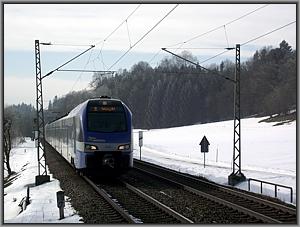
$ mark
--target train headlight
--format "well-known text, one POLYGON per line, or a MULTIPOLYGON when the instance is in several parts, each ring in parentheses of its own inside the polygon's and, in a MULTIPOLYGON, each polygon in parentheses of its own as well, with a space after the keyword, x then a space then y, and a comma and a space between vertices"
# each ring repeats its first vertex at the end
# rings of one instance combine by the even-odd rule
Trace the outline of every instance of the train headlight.
POLYGON ((118 146, 118 150, 126 150, 130 149, 130 144, 123 144, 125 145, 120 145, 118 146))
POLYGON ((85 144, 85 150, 88 151, 93 151, 98 150, 98 147, 95 145, 93 145, 85 144))

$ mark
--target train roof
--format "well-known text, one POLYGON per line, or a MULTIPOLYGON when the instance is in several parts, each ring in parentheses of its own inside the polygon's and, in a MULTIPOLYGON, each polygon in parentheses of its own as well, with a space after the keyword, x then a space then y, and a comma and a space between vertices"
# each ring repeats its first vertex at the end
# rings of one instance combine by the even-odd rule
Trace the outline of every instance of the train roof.
POLYGON ((62 116, 61 118, 57 119, 54 121, 50 122, 50 123, 61 120, 76 116, 80 114, 85 110, 87 105, 89 102, 90 101, 106 100, 113 101, 118 101, 122 103, 124 106, 124 104, 121 100, 112 98, 107 96, 102 96, 98 97, 89 99, 78 105, 73 109, 66 115, 62 116))

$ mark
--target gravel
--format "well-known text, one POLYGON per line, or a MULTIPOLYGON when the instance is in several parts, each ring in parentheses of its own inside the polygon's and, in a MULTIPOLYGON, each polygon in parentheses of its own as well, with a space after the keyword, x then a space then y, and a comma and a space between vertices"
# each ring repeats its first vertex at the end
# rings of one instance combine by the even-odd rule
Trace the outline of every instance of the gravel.
POLYGON ((82 218, 82 222, 89 224, 93 223, 96 224, 119 224, 126 223, 126 221, 118 216, 107 203, 107 202, 98 195, 80 176, 76 174, 75 170, 60 156, 58 154, 50 145, 46 144, 46 162, 53 177, 60 181, 60 186, 65 193, 65 195, 69 197, 73 207, 78 213, 82 218))

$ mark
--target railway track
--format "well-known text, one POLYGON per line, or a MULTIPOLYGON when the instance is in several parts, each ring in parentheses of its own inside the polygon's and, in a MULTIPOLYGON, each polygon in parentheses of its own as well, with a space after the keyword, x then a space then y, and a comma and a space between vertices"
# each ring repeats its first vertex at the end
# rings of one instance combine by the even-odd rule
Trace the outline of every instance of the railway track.
POLYGON ((85 176, 82 176, 83 179, 107 202, 110 206, 110 208, 113 208, 114 212, 115 213, 116 213, 124 219, 129 223, 137 223, 139 222, 135 219, 118 204, 107 192, 95 184, 92 180, 85 176))
POLYGON ((82 179, 78 174, 76 174, 72 166, 62 157, 58 153, 52 146, 46 143, 46 153, 47 157, 46 161, 50 171, 53 176, 60 181, 60 185, 65 192, 65 195, 69 197, 72 202, 72 206, 76 209, 78 213, 83 219, 84 223, 89 224, 119 224, 134 223, 132 220, 124 215, 110 203, 108 202, 107 198, 100 193, 100 194, 90 187, 87 181, 82 179))
MULTIPOLYGON (((47 152, 48 159, 47 164, 49 165, 51 172, 57 172, 53 175, 59 179, 73 201, 72 205, 79 210, 86 223, 154 223, 165 223, 169 224, 176 223, 219 223, 223 224, 228 223, 297 223, 296 210, 273 202, 268 201, 215 184, 200 180, 195 177, 189 176, 161 167, 148 163, 141 162, 137 160, 134 161, 134 169, 130 171, 119 179, 108 182, 94 182, 83 176, 85 185, 76 178, 80 178, 70 166, 64 167, 65 160, 55 152, 47 152), (86 183, 93 186, 87 189, 86 183), (95 191, 98 196, 91 196, 95 191), (78 188, 82 188, 79 194, 78 188)), ((51 146, 47 145, 47 150, 55 151, 51 146)))
POLYGON ((122 216, 129 220, 130 218, 133 222, 130 223, 164 224, 168 224, 193 223, 192 221, 168 207, 137 188, 121 180, 117 180, 103 181, 92 180, 86 177, 83 177, 93 188, 104 196, 109 203, 122 213, 122 216))
POLYGON ((92 180, 86 176, 79 176, 68 162, 58 154, 58 152, 50 145, 46 142, 47 163, 49 166, 51 172, 61 181, 63 189, 65 190, 67 195, 73 200, 72 204, 78 209, 80 215, 84 217, 85 223, 110 224, 120 224, 127 223, 131 224, 136 223, 165 223, 169 224, 174 223, 191 223, 193 222, 152 198, 138 189, 125 182, 114 179, 110 181, 95 182, 95 179, 92 180), (99 196, 92 195, 93 198, 85 197, 95 193, 99 196), (95 209, 92 208, 93 205, 95 209))
MULTIPOLYGON (((252 195, 228 188, 190 176, 149 163, 143 162, 138 160, 134 160, 134 170, 153 177, 174 186, 199 196, 199 197, 214 201, 215 204, 220 204, 241 214, 241 220, 244 220, 256 223, 256 222, 271 223, 297 223, 297 218, 296 209, 263 199, 252 195), (255 218, 250 220, 249 217, 255 218)), ((151 184, 159 184, 153 182, 151 184)))

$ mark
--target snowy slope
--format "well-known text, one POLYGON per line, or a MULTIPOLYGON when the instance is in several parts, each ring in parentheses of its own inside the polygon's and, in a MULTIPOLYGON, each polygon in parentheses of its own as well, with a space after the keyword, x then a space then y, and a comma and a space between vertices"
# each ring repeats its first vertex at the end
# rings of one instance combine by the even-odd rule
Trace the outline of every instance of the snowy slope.
MULTIPOLYGON (((232 171, 233 135, 233 121, 221 122, 173 128, 153 130, 143 130, 144 144, 142 148, 142 159, 154 163, 183 172, 205 177, 215 182, 227 185, 228 177, 232 171), (206 155, 206 166, 203 165, 204 157, 200 150, 199 144, 204 134, 210 142, 209 151, 206 155)), ((80 223, 81 217, 77 215, 66 197, 65 219, 59 221, 59 213, 56 204, 56 192, 61 190, 58 180, 54 179, 50 174, 51 182, 38 186, 34 186, 37 169, 37 158, 36 149, 33 142, 28 138, 24 144, 12 150, 12 156, 11 160, 12 168, 17 173, 17 177, 12 184, 4 188, 4 223, 80 223), (27 186, 30 186, 30 204, 25 211, 19 214, 20 210, 19 203, 26 194, 27 186)), ((296 204, 296 122, 275 127, 273 123, 258 123, 262 118, 242 119, 242 171, 247 178, 254 178, 293 187, 293 203, 296 204)), ((138 129, 136 129, 134 135, 134 156, 139 160, 138 129)), ((286 189, 279 188, 277 196, 284 201, 289 202, 290 196, 286 189)), ((263 194, 274 195, 274 187, 264 186, 263 194)), ((247 190, 247 183, 241 183, 237 187, 247 190)), ((261 191, 255 184, 251 186, 252 191, 261 191)))
POLYGON ((66 202, 64 211, 65 219, 59 221, 59 211, 57 207, 56 196, 56 192, 62 190, 59 185, 59 181, 53 178, 50 172, 50 182, 35 187, 35 176, 38 175, 37 160, 37 153, 34 142, 27 138, 25 143, 12 150, 11 163, 12 170, 16 172, 16 177, 12 182, 12 184, 4 188, 4 223, 76 223, 81 222, 79 217, 71 206, 68 197, 66 197, 66 202), (26 196, 28 185, 30 188, 30 204, 26 209, 26 210, 19 214, 22 207, 18 206, 22 198, 26 196))
MULTIPOLYGON (((228 177, 232 171, 233 145, 233 121, 225 121, 221 122, 204 124, 173 128, 150 130, 144 130, 143 135, 142 160, 152 162, 166 167, 195 175, 202 176, 215 182, 228 185, 228 177), (204 166, 204 155, 200 151, 199 143, 205 134, 210 143, 209 152, 205 156, 205 169, 204 166)), ((296 203, 296 122, 278 126, 272 126, 276 123, 257 123, 264 118, 250 118, 242 120, 241 127, 242 145, 241 143, 242 171, 247 178, 252 178, 293 187, 293 203, 296 203)), ((283 188, 279 188, 278 192, 281 199, 288 202, 290 199, 289 190, 283 188)), ((139 159, 138 133, 138 129, 134 132, 135 149, 134 153, 135 158, 139 159)), ((264 188, 264 194, 274 195, 274 185, 270 189, 267 185, 262 187, 264 188)), ((237 186, 242 189, 248 189, 247 183, 242 183, 237 186)), ((261 191, 254 183, 251 187, 254 191, 261 191)))

